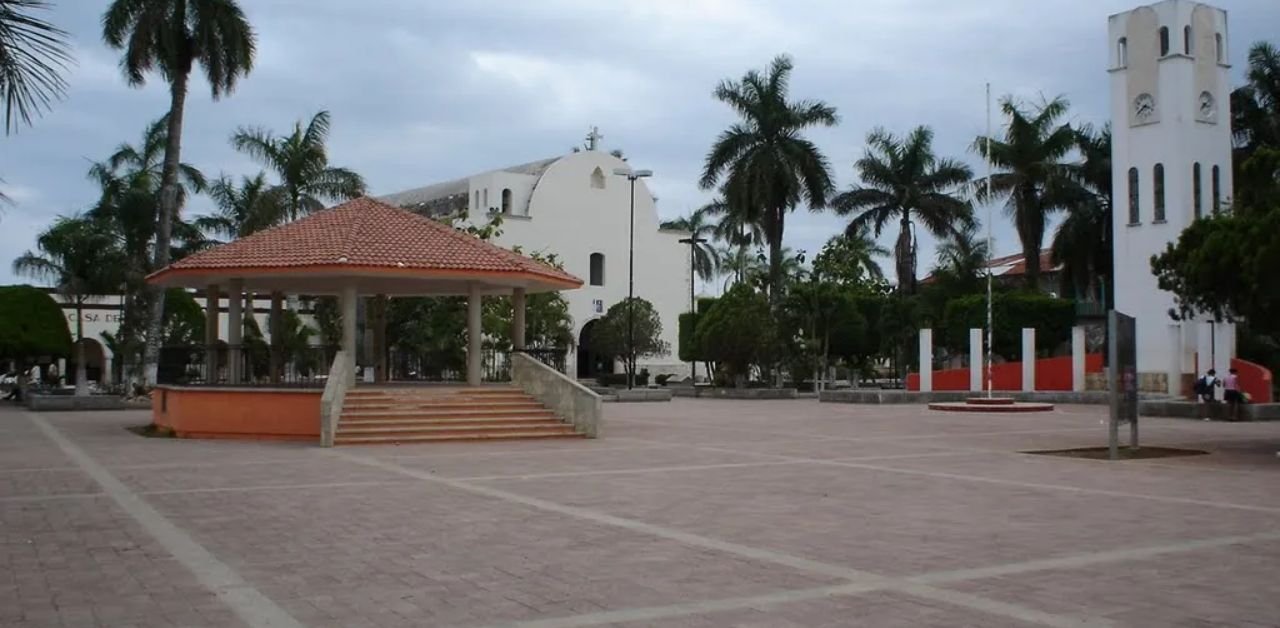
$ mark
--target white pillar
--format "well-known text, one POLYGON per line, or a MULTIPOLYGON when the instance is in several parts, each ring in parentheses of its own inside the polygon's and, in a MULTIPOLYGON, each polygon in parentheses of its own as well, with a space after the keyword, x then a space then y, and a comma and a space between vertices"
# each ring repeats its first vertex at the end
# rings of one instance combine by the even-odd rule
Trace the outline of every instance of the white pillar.
POLYGON ((341 294, 342 332, 342 351, 346 354, 349 367, 348 374, 348 383, 354 386, 355 378, 355 356, 357 325, 357 301, 358 297, 356 287, 348 285, 343 287, 341 294))
POLYGON ((1236 327, 1234 323, 1216 323, 1217 354, 1216 367, 1220 375, 1225 377, 1230 368, 1230 362, 1236 355, 1236 327))
POLYGON ((1181 385, 1182 373, 1182 329, 1180 324, 1173 323, 1168 325, 1169 361, 1167 372, 1167 393, 1171 396, 1177 397, 1182 395, 1181 385))
POLYGON ((511 333, 511 337, 513 350, 521 350, 525 349, 526 315, 526 294, 524 288, 515 288, 512 297, 513 315, 511 333))
POLYGON ((1196 321, 1192 324, 1197 327, 1196 360, 1196 378, 1203 376, 1209 369, 1214 368, 1212 363, 1213 353, 1213 348, 1216 343, 1216 335, 1211 321, 1196 321))
POLYGON ((983 330, 979 328, 970 328, 969 333, 970 388, 970 390, 975 392, 984 390, 984 370, 985 358, 983 342, 983 330))
POLYGON ((216 347, 219 336, 219 312, 220 302, 219 289, 216 284, 209 284, 206 289, 205 300, 206 304, 205 335, 206 356, 205 361, 205 382, 217 381, 218 377, 217 351, 216 347))
POLYGON ((932 358, 933 354, 932 339, 932 330, 928 328, 923 328, 919 330, 919 392, 930 392, 933 390, 932 385, 932 358))
POLYGON ((106 386, 113 383, 113 356, 104 354, 102 372, 100 376, 100 384, 106 386))
POLYGON ((229 311, 228 330, 229 357, 228 374, 231 383, 237 384, 242 382, 242 349, 243 315, 242 311, 243 299, 243 279, 234 279, 229 282, 228 299, 228 307, 229 311))
POLYGON ((1035 328, 1022 328, 1022 390, 1028 392, 1035 390, 1036 354, 1035 353, 1035 328))
POLYGON ((467 385, 472 386, 479 386, 481 382, 481 345, 482 335, 481 312, 482 298, 479 284, 472 282, 469 287, 467 315, 467 385))
MULTIPOLYGON (((58 376, 55 381, 51 382, 55 385, 60 386, 63 382, 67 381, 66 366, 66 358, 58 358, 57 364, 58 366, 58 376)), ((77 382, 77 389, 81 388, 84 384, 77 382)), ((79 369, 79 365, 77 365, 77 369, 79 369)))
POLYGON ((1072 390, 1076 392, 1082 392, 1086 390, 1086 341, 1085 326, 1073 326, 1072 331, 1072 390))

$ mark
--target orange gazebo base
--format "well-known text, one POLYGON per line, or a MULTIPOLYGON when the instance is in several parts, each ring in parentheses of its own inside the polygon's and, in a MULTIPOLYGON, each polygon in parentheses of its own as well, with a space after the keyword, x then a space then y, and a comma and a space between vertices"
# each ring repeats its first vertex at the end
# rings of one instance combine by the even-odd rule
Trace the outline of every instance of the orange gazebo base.
POLYGON ((179 438, 318 441, 320 436, 320 402, 323 389, 207 387, 189 387, 165 385, 156 387, 152 393, 152 418, 154 426, 170 429, 179 438))

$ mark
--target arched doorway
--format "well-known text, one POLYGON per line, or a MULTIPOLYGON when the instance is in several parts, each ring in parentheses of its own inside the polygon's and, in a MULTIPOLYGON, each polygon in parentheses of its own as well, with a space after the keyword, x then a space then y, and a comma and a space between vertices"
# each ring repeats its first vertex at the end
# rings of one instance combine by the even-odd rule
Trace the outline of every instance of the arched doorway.
MULTIPOLYGON (((84 349, 87 380, 91 382, 101 382, 103 373, 105 353, 102 344, 93 338, 86 337, 77 342, 84 343, 84 349)), ((67 372, 62 374, 67 384, 72 385, 76 383, 77 366, 76 361, 79 354, 78 347, 74 346, 67 364, 67 372)))
POLYGON ((593 378, 603 374, 610 374, 614 372, 614 361, 613 356, 602 354, 592 349, 591 336, 598 320, 587 321, 579 335, 577 346, 578 357, 577 378, 593 378))

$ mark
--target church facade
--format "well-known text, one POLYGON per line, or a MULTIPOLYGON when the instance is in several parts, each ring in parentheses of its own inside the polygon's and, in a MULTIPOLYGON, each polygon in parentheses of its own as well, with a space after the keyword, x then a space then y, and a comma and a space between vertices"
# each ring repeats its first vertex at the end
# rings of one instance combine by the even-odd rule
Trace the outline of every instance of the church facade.
POLYGON ((1170 315, 1176 305, 1172 294, 1159 289, 1151 270, 1150 257, 1161 252, 1198 218, 1230 210, 1232 178, 1227 12, 1190 0, 1167 0, 1109 17, 1109 28, 1112 131, 1114 270, 1116 309, 1136 318, 1138 370, 1142 389, 1180 394, 1197 374, 1213 368, 1224 374, 1235 354, 1235 326, 1201 317, 1181 321, 1170 315))
MULTIPOLYGON (((593 350, 590 339, 594 321, 627 297, 633 190, 629 178, 614 173, 632 166, 611 153, 590 149, 383 196, 385 202, 431 216, 460 215, 472 224, 482 225, 498 214, 502 219, 501 234, 493 241, 507 248, 518 247, 525 253, 556 254, 566 271, 585 280, 583 288, 565 292, 576 341, 566 364, 569 376, 588 377, 622 370, 613 360, 593 350)), ((687 367, 678 360, 678 315, 689 310, 690 271, 688 246, 679 242, 688 232, 661 229, 655 201, 643 178, 634 181, 634 294, 652 303, 661 318, 663 340, 671 347, 668 355, 638 361, 653 376, 665 373, 687 375, 687 367)))

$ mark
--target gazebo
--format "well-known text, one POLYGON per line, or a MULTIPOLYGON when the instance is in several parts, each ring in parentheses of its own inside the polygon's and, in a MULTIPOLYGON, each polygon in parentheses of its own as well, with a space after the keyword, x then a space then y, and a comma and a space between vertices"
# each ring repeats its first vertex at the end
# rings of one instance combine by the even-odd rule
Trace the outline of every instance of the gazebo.
POLYGON ((467 296, 467 340, 465 384, 473 387, 481 385, 481 306, 485 295, 510 295, 513 307, 511 343, 514 352, 525 350, 525 298, 527 294, 579 288, 581 279, 433 220, 366 197, 185 257, 146 278, 153 286, 203 289, 207 300, 205 343, 207 380, 201 385, 175 385, 160 381, 153 405, 158 424, 180 424, 199 435, 311 436, 323 433, 319 412, 321 390, 279 385, 275 332, 272 339, 271 381, 261 382, 246 374, 242 358, 243 294, 273 294, 269 330, 280 330, 282 295, 339 296, 342 324, 341 343, 324 380, 326 397, 355 384, 357 320, 357 300, 362 296, 467 296), (227 298, 228 330, 225 348, 218 348, 220 299, 227 298), (224 376, 213 378, 220 355, 226 368, 224 376))

